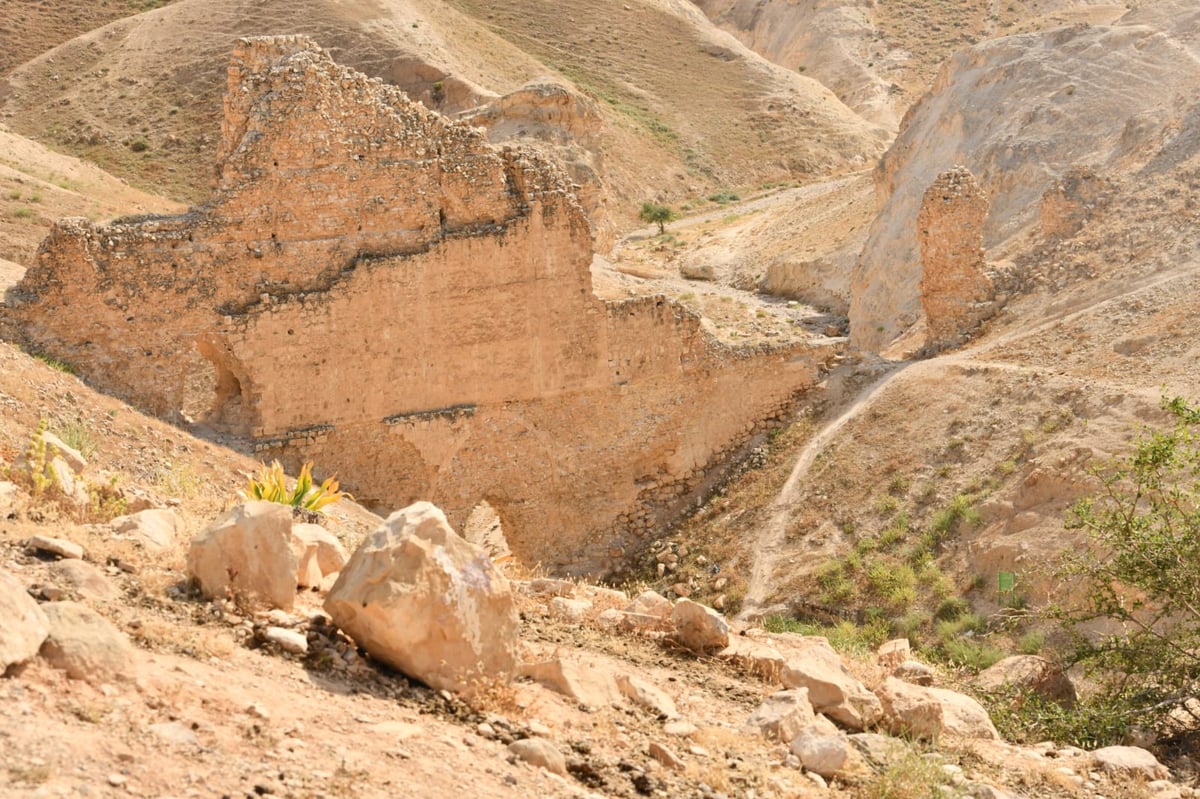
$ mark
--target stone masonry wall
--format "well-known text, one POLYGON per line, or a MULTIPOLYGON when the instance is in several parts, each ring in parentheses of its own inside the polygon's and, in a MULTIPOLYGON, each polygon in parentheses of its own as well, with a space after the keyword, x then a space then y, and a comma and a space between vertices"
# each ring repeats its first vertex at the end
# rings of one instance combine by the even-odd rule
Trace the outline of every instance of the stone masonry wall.
POLYGON ((498 511, 515 556, 558 572, 613 572, 653 529, 674 517, 748 441, 784 419, 799 392, 815 384, 831 349, 809 345, 738 351, 716 344, 691 313, 661 297, 605 304, 590 289, 591 240, 587 222, 561 169, 528 150, 491 147, 480 131, 434 114, 393 88, 336 65, 315 45, 300 36, 242 40, 230 65, 218 188, 208 203, 180 217, 126 219, 101 227, 66 219, 55 227, 15 294, 13 313, 31 345, 73 363, 89 381, 152 412, 246 437, 264 458, 280 456, 291 469, 311 458, 322 475, 337 471, 360 499, 391 509, 424 498, 443 506, 457 526, 485 499, 498 511))
POLYGON ((988 210, 988 199, 969 170, 961 166, 956 166, 939 175, 925 192, 917 220, 921 262, 920 296, 928 331, 926 348, 935 351, 960 344, 990 312, 990 300, 994 293, 991 281, 987 274, 983 248, 983 229, 988 210))

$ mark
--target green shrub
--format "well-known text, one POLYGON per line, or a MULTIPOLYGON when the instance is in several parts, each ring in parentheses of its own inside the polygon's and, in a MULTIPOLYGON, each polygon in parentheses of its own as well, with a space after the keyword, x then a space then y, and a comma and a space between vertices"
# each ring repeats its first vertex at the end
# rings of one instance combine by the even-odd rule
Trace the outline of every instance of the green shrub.
POLYGON ((1170 429, 1142 432, 1131 455, 1096 473, 1103 485, 1096 496, 1079 501, 1068 514, 1067 527, 1084 531, 1091 539, 1091 547, 1078 547, 1068 552, 1058 576, 1071 584, 1087 586, 1081 602, 1055 614, 1075 635, 1076 647, 1069 660, 1082 663, 1099 683, 1098 706, 1120 708, 1123 718, 1137 717, 1139 723, 1166 731, 1172 711, 1200 692, 1200 582, 1194 577, 1200 558, 1200 440, 1195 429, 1200 423, 1200 411, 1180 398, 1163 398, 1162 407, 1174 420, 1170 429), (1099 635, 1087 632, 1096 619, 1108 619, 1114 632, 1099 635))
POLYGON ((1032 744, 1047 740, 1091 750, 1124 742, 1135 719, 1128 712, 1131 703, 1128 697, 1110 695, 1085 699, 1068 708, 1032 692, 1022 691, 1014 686, 994 692, 984 693, 979 697, 1004 740, 1016 743, 1032 744))
POLYGON ((287 478, 281 465, 276 459, 269 467, 263 464, 257 476, 248 475, 247 488, 240 494, 245 499, 270 501, 288 505, 297 510, 322 511, 328 506, 351 496, 339 490, 336 476, 328 478, 318 486, 314 485, 311 471, 312 461, 304 463, 292 489, 287 488, 287 478))
POLYGON ((665 233, 665 224, 675 219, 676 215, 672 209, 666 206, 660 205, 648 201, 643 203, 639 214, 639 218, 644 221, 649 223, 658 225, 660 235, 665 233))
POLYGON ((941 645, 941 649, 945 662, 977 673, 995 664, 1007 655, 1004 651, 984 641, 974 638, 958 638, 946 642, 941 645))

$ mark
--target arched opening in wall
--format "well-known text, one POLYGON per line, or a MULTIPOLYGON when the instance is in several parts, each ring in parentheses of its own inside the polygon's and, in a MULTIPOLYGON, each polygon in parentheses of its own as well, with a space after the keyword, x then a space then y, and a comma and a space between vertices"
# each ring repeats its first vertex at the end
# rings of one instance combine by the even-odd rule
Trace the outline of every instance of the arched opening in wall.
POLYGON ((248 433, 253 425, 252 410, 245 394, 246 380, 227 343, 215 337, 197 338, 196 349, 208 369, 196 370, 203 374, 189 375, 187 397, 194 413, 185 408, 184 413, 197 422, 221 431, 243 434, 248 433), (207 391, 201 389, 201 380, 207 391), (192 386, 193 379, 198 383, 192 386))
POLYGON ((468 541, 482 547, 496 563, 512 560, 512 555, 499 513, 488 501, 482 500, 470 513, 464 526, 463 536, 468 541))

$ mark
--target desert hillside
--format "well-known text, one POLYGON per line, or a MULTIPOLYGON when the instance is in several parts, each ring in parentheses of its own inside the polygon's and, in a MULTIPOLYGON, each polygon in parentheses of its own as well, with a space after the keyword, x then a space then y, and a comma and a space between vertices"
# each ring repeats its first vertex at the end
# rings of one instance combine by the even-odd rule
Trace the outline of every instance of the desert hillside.
POLYGON ((42 0, 3 10, 0 19, 0 589, 0 794, 7 796, 502 796, 899 799, 1190 799, 1200 784, 1193 556, 1200 347, 1192 334, 1200 295, 1199 9, 1191 0, 775 1, 186 0, 81 4, 42 0), (1149 474, 1123 516, 1104 509, 1149 474))
POLYGON ((239 35, 306 33, 348 65, 391 83, 448 114, 472 110, 548 76, 591 97, 605 123, 603 133, 580 154, 608 189, 617 218, 630 219, 644 198, 673 199, 727 186, 742 186, 825 175, 869 165, 886 144, 887 133, 850 111, 822 84, 762 59, 683 4, 658 3, 498 4, 391 2, 380 4, 285 0, 255 5, 185 0, 90 31, 10 71, 3 114, 14 130, 95 162, 142 187, 182 200, 199 200, 210 186, 224 83, 223 61, 239 35))

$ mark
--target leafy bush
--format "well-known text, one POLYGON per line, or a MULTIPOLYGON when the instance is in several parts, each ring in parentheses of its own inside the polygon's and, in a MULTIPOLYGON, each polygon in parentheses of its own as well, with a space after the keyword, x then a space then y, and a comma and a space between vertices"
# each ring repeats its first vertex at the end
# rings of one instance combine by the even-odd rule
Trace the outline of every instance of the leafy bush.
POLYGON ((1001 736, 1007 741, 1030 744, 1048 740, 1089 749, 1123 743, 1133 723, 1123 699, 1119 697, 1097 697, 1066 707, 1032 692, 1009 687, 998 691, 985 693, 979 696, 1001 736))
POLYGON ((741 199, 739 195, 729 190, 723 190, 707 197, 709 201, 723 205, 733 202, 737 202, 741 199))
POLYGON ((1200 582, 1194 578, 1200 560, 1200 441, 1196 433, 1200 411, 1180 398, 1163 399, 1162 406, 1174 419, 1168 430, 1142 432, 1133 454, 1098 474, 1103 484, 1097 496, 1079 501, 1068 514, 1067 527, 1087 532, 1092 545, 1067 552, 1059 577, 1086 586, 1083 599, 1055 614, 1075 632, 1076 648, 1071 660, 1084 663, 1101 684, 1096 706, 1117 708, 1121 719, 1137 718, 1139 722, 1165 732, 1170 726, 1170 713, 1185 710, 1188 700, 1200 693, 1200 582), (1086 634, 1081 626, 1102 619, 1112 623, 1104 634, 1086 634))
POLYGON ((297 510, 322 511, 328 506, 350 496, 345 492, 340 491, 336 476, 328 478, 318 486, 314 484, 312 476, 312 461, 304 463, 293 488, 288 489, 287 478, 280 463, 276 460, 269 466, 262 465, 257 476, 248 476, 248 487, 240 494, 244 499, 263 500, 288 505, 297 510))

